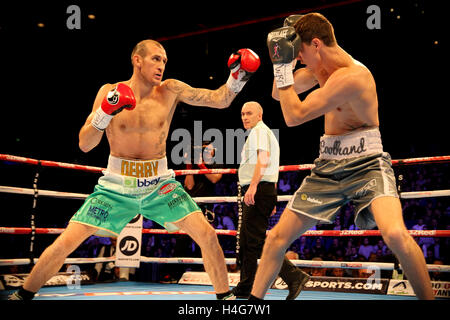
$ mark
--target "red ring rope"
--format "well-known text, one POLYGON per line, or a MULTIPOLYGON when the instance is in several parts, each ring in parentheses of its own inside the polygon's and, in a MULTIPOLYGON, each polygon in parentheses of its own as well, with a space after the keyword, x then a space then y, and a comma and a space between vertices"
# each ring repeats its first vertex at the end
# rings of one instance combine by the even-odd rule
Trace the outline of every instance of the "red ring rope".
MULTIPOLYGON (((55 161, 41 160, 4 154, 0 154, 0 160, 5 161, 9 161, 37 165, 40 161, 40 165, 50 167, 56 167, 86 171, 99 173, 106 169, 105 168, 58 162, 55 161)), ((392 165, 408 165, 428 163, 450 162, 450 156, 436 156, 434 157, 426 157, 394 160, 392 160, 392 165)), ((201 169, 199 170, 174 170, 176 175, 199 174, 217 173, 228 174, 233 174, 237 173, 237 169, 201 169)), ((292 171, 309 170, 315 166, 312 164, 303 164, 299 165, 287 165, 278 167, 280 172, 292 171)))
MULTIPOLYGON (((381 236, 380 230, 308 230, 301 236, 321 236, 334 237, 357 236, 381 236)), ((450 237, 450 230, 407 230, 411 235, 417 237, 450 237)), ((0 227, 0 234, 31 234, 31 228, 21 227, 0 227)), ((61 234, 65 229, 63 228, 36 228, 36 234, 61 234)), ((143 229, 141 233, 148 234, 187 234, 184 232, 169 232, 164 229, 143 229)), ((216 233, 219 235, 225 235, 236 236, 236 230, 228 230, 216 229, 216 233)))

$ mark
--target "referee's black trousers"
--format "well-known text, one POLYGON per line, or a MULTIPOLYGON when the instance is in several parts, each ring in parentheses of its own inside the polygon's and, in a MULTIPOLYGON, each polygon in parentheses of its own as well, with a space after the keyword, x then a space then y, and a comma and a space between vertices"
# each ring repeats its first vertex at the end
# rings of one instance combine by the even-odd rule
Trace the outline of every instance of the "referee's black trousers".
MULTIPOLYGON (((257 268, 257 261, 261 256, 266 236, 266 232, 269 224, 269 218, 277 202, 277 192, 275 187, 275 183, 264 182, 260 182, 257 187, 257 191, 254 198, 256 200, 254 205, 248 206, 243 202, 242 218, 240 234, 240 246, 239 257, 241 262, 240 271, 240 281, 236 288, 239 293, 246 294, 251 292, 257 268)), ((286 283, 290 283, 296 275, 294 272, 297 268, 285 257, 280 272, 280 276, 286 283)), ((248 185, 242 187, 242 197, 248 189, 248 185)))

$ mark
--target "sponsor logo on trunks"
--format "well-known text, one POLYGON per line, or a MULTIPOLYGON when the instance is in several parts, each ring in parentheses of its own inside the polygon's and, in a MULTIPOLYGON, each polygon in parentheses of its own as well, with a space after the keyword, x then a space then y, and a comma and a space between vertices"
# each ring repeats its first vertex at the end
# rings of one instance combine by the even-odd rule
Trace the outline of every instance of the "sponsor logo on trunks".
POLYGON ((109 215, 109 211, 104 209, 100 207, 91 205, 87 213, 88 216, 92 217, 101 222, 105 222, 107 219, 109 215))
POLYGON ((162 195, 167 194, 174 190, 176 188, 176 184, 174 183, 169 183, 161 187, 158 191, 158 195, 162 195))
POLYGON ((326 147, 324 139, 320 143, 320 154, 337 155, 347 156, 349 155, 356 154, 360 154, 368 150, 365 147, 365 139, 363 136, 360 140, 360 141, 359 145, 355 145, 357 144, 341 147, 341 140, 336 140, 332 146, 327 146, 326 147))
POLYGON ((376 179, 372 179, 367 183, 359 190, 355 193, 356 198, 357 197, 360 197, 365 196, 368 192, 369 190, 373 190, 376 186, 377 184, 376 179))
POLYGON ((301 193, 301 200, 306 201, 317 204, 323 204, 323 202, 317 199, 310 197, 303 193, 302 195, 301 193))
POLYGON ((137 188, 148 187, 157 185, 160 181, 160 177, 152 179, 144 178, 131 178, 125 177, 124 182, 124 187, 129 188, 137 188))
POLYGON ((182 195, 175 197, 167 203, 168 207, 171 209, 178 206, 182 203, 188 199, 188 194, 182 194, 182 195))
POLYGON ((91 200, 91 204, 93 205, 97 205, 102 206, 108 209, 109 210, 113 208, 113 206, 109 203, 100 199, 96 198, 92 198, 91 200))
POLYGON ((135 177, 139 178, 150 177, 158 175, 158 169, 159 161, 141 161, 121 160, 121 175, 135 177))

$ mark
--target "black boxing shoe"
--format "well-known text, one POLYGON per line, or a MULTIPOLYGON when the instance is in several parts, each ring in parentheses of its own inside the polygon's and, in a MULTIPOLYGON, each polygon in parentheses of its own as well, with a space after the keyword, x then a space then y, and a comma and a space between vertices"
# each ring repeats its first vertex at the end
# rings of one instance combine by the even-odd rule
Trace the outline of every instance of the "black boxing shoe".
POLYGON ((299 274, 297 276, 296 274, 296 279, 288 283, 287 283, 289 291, 289 293, 287 297, 286 296, 286 300, 293 300, 297 298, 304 286, 308 281, 311 277, 306 273, 299 269, 298 269, 294 272, 299 274))
POLYGON ((22 287, 21 287, 16 291, 12 293, 12 294, 8 296, 8 300, 32 300, 34 297, 36 293, 26 290, 22 287))
POLYGON ((24 300, 23 297, 20 296, 17 291, 15 292, 14 292, 8 296, 8 300, 24 300))
POLYGON ((240 291, 237 287, 234 287, 231 291, 236 298, 241 299, 246 299, 250 296, 250 292, 244 292, 240 291))

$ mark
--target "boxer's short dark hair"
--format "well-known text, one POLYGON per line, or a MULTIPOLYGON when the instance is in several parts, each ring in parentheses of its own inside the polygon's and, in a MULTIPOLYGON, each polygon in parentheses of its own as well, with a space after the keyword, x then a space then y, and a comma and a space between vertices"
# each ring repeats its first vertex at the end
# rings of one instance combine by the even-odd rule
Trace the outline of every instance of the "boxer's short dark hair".
POLYGON ((294 26, 297 32, 300 36, 302 42, 310 45, 313 38, 317 38, 321 40, 326 46, 332 46, 337 44, 336 40, 333 27, 329 20, 319 13, 310 13, 303 16, 296 22, 294 26))

